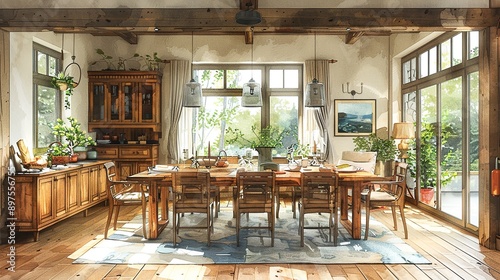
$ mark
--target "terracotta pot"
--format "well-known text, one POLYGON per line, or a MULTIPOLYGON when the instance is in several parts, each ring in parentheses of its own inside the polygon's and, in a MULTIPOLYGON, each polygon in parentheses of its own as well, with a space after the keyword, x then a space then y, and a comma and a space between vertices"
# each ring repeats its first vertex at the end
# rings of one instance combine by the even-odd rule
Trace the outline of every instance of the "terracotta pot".
POLYGON ((79 153, 73 153, 70 157, 70 162, 74 162, 73 163, 78 161, 78 159, 79 153))
POLYGON ((423 188, 421 189, 420 190, 420 201, 422 202, 430 205, 434 197, 434 189, 430 188, 430 189, 423 188))
POLYGON ((68 164, 70 160, 70 156, 52 156, 52 165, 64 165, 68 164))

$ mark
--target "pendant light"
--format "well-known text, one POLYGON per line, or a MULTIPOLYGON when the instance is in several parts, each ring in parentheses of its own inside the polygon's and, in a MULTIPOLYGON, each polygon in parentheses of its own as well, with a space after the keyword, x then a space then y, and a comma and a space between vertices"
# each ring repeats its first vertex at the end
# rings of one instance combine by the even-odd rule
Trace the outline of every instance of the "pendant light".
POLYGON ((185 84, 184 88, 183 99, 183 106, 186 107, 201 107, 202 101, 202 93, 201 84, 196 81, 195 82, 194 75, 193 65, 194 55, 194 36, 192 31, 192 51, 191 70, 191 74, 192 78, 189 82, 185 84))
MULTIPOLYGON (((251 78, 248 82, 243 85, 243 89, 241 103, 241 107, 262 107, 263 103, 262 99, 261 86, 260 84, 256 82, 253 78, 253 39, 251 45, 252 46, 251 51, 251 78)), ((253 37, 253 26, 251 30, 253 37)))
POLYGON ((318 82, 317 76, 316 57, 316 32, 314 35, 314 68, 315 72, 313 80, 308 84, 306 88, 305 103, 305 107, 325 107, 325 96, 324 85, 318 82))

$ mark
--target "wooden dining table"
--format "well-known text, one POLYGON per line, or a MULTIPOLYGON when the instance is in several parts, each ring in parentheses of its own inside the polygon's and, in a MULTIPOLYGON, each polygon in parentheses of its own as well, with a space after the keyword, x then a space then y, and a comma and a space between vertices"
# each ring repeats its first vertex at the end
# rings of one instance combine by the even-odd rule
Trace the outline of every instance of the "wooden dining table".
MULTIPOLYGON (((361 195, 365 182, 388 179, 363 171, 355 172, 339 172, 340 200, 340 221, 344 227, 348 230, 353 239, 361 239, 361 195), (352 211, 351 220, 349 220, 348 189, 352 188, 352 198, 351 207, 352 211)), ((158 172, 145 171, 129 176, 128 180, 139 181, 149 185, 149 192, 148 239, 156 239, 169 222, 168 217, 168 207, 169 187, 172 187, 171 176, 172 172, 158 172)), ((214 167, 209 170, 212 185, 222 188, 228 188, 232 189, 236 184, 236 172, 239 167, 237 164, 231 164, 227 167, 221 168, 214 167)), ((283 186, 296 187, 300 186, 300 176, 301 172, 278 171, 276 175, 276 185, 283 186)), ((180 165, 180 170, 175 172, 181 172, 184 170, 191 170, 188 165, 180 165)), ((308 168, 312 171, 317 171, 318 167, 308 168)))

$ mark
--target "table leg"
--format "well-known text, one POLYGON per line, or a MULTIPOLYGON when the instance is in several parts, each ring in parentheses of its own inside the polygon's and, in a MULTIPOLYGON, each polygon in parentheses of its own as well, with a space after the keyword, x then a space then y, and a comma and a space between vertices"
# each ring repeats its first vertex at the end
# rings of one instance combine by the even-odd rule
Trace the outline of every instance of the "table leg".
POLYGON ((353 188, 352 195, 352 235, 353 239, 361 239, 361 200, 362 182, 358 181, 356 181, 353 188))
POLYGON ((149 215, 148 219, 149 229, 149 236, 148 234, 149 239, 156 239, 158 236, 158 190, 157 185, 155 181, 151 181, 149 187, 149 215))

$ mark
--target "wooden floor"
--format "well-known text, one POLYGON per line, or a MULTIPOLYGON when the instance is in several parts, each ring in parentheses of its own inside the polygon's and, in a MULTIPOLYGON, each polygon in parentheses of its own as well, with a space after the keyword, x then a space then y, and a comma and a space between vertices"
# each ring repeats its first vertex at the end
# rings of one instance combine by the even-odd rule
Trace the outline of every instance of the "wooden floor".
MULTIPOLYGON (((10 272, 8 263, 2 261, 1 266, 0 279, 164 279, 283 279, 439 279, 500 279, 500 251, 486 249, 478 245, 477 237, 471 235, 410 207, 406 209, 409 232, 409 238, 407 242, 433 263, 429 265, 387 265, 379 264, 317 265, 313 264, 225 265, 126 265, 72 264, 73 259, 67 257, 96 237, 103 234, 104 223, 108 210, 102 204, 90 209, 87 218, 79 214, 41 232, 39 242, 33 242, 31 233, 16 233, 16 263, 15 272, 10 272)), ((373 217, 392 228, 392 217, 386 210, 372 211, 373 217)), ((120 220, 130 219, 140 212, 140 208, 124 207, 121 212, 120 220)), ((9 245, 4 244, 0 246, 1 260, 9 253, 9 245)), ((395 233, 400 237, 404 237, 402 229, 395 233)))

